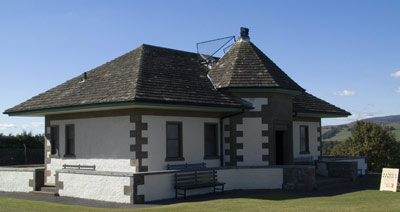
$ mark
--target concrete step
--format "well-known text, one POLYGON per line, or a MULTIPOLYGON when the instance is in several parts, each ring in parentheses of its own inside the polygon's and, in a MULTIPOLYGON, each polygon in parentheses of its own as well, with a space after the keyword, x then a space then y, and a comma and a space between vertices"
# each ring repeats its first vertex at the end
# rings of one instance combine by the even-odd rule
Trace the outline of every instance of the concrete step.
POLYGON ((57 195, 53 192, 38 191, 32 191, 29 193, 39 194, 44 195, 48 195, 55 196, 57 195))
POLYGON ((56 193, 56 187, 54 186, 44 186, 42 187, 41 187, 40 191, 45 192, 52 192, 53 194, 56 193))

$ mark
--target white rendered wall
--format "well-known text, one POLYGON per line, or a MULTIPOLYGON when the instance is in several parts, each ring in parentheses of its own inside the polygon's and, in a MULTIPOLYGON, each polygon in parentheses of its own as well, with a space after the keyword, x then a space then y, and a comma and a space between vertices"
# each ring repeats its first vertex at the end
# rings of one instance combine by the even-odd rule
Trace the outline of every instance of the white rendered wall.
MULTIPOLYGON (((219 167, 220 163, 220 159, 204 160, 204 123, 213 123, 218 124, 218 133, 219 131, 219 118, 213 118, 189 117, 165 116, 160 116, 142 115, 142 122, 148 124, 148 130, 142 132, 142 136, 148 138, 148 144, 142 146, 143 151, 148 151, 148 158, 143 160, 143 165, 148 167, 150 171, 165 170, 168 163, 169 164, 196 163, 206 162, 207 167, 219 167), (166 123, 170 121, 175 122, 182 122, 183 152, 184 161, 165 161, 166 157, 166 123)), ((219 135, 218 137, 218 143, 219 141, 219 135)))
MULTIPOLYGON (((225 169, 217 170, 218 180, 225 183, 225 190, 246 189, 281 189, 283 182, 283 168, 240 168, 238 169, 225 169)), ((144 185, 138 185, 138 195, 145 195, 145 201, 151 201, 171 198, 175 198, 174 179, 174 173, 169 174, 163 174, 145 175, 144 185)), ((213 192, 213 188, 196 189, 187 191, 187 196, 213 192)))
POLYGON ((33 179, 34 171, 26 171, 8 170, 5 168, 0 168, 0 191, 13 192, 29 192, 34 190, 34 188, 33 187, 29 187, 29 179, 33 179))
POLYGON ((320 141, 319 143, 318 139, 320 136, 320 132, 319 134, 318 129, 320 126, 320 122, 311 122, 297 121, 293 121, 293 154, 294 158, 298 157, 313 156, 313 160, 317 160, 320 155, 320 151, 318 151, 318 147, 320 146, 320 141), (308 126, 309 132, 309 154, 300 154, 300 126, 308 126))
POLYGON ((262 149, 262 143, 268 143, 268 137, 262 137, 262 130, 268 130, 268 124, 262 124, 262 117, 256 117, 254 118, 243 118, 243 124, 237 124, 237 131, 243 131, 243 137, 236 138, 238 143, 243 143, 243 149, 238 149, 237 152, 238 155, 243 155, 243 162, 237 162, 238 166, 246 166, 269 165, 268 161, 262 161, 262 155, 269 155, 269 149, 262 149))
POLYGON ((130 203, 130 196, 124 194, 124 186, 130 186, 130 177, 118 176, 95 175, 85 174, 63 173, 59 172, 59 181, 63 181, 63 189, 59 189, 59 195, 62 196, 74 197, 78 198, 98 200, 103 201, 123 203, 130 203))
POLYGON ((130 116, 118 116, 116 117, 109 117, 65 120, 55 120, 50 122, 50 125, 58 125, 60 138, 59 142, 60 152, 60 157, 63 158, 65 153, 65 125, 74 124, 75 128, 75 158, 66 158, 62 159, 56 158, 51 158, 51 162, 47 166, 47 170, 51 170, 51 175, 47 177, 47 183, 52 185, 55 181, 54 175, 56 169, 61 169, 63 164, 74 165, 96 165, 96 170, 103 171, 135 172, 136 168, 131 166, 130 165, 130 160, 135 158, 135 153, 130 151, 130 145, 134 143, 135 139, 130 137, 130 131, 135 129, 135 123, 130 123, 130 116))
POLYGON ((130 161, 130 159, 64 159, 52 158, 51 163, 47 165, 47 170, 51 170, 51 176, 47 176, 47 184, 54 184, 55 182, 55 176, 56 170, 61 169, 63 164, 74 165, 96 165, 96 171, 106 171, 127 172, 134 173, 136 172, 136 168, 135 166, 131 166, 130 161))

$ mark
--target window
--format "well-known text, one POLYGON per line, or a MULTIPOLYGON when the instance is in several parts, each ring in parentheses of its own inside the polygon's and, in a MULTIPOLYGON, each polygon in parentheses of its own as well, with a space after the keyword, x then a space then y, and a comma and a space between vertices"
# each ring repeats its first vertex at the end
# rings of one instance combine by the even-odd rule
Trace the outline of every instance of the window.
POLYGON ((213 159, 218 158, 218 126, 219 125, 215 124, 206 123, 204 126, 204 130, 205 148, 204 153, 205 159, 213 159))
POLYGON ((183 160, 182 141, 182 123, 178 122, 167 122, 166 128, 167 133, 166 138, 167 136, 167 156, 166 160, 168 161, 183 160))
POLYGON ((51 126, 50 131, 50 135, 51 151, 51 155, 58 155, 59 153, 59 126, 51 126))
POLYGON ((65 154, 67 156, 75 156, 75 134, 74 125, 66 125, 65 130, 65 144, 66 149, 65 154))
POLYGON ((308 154, 309 152, 309 137, 308 126, 300 126, 300 153, 303 154, 308 154))

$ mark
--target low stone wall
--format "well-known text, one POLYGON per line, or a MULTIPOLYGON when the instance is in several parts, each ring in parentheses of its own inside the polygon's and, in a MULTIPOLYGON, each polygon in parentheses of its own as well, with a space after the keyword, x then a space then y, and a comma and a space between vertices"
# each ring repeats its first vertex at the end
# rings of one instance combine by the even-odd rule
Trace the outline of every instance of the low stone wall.
POLYGON ((39 190, 42 185, 43 187, 44 175, 44 168, 34 168, 4 167, 0 167, 0 191, 15 192, 28 192, 32 191, 39 190))
POLYGON ((323 156, 325 157, 321 157, 318 159, 322 161, 341 162, 357 162, 357 169, 358 175, 366 175, 368 172, 368 165, 367 158, 365 157, 343 157, 327 156, 323 156))
POLYGON ((87 199, 123 203, 133 203, 133 173, 121 172, 95 171, 62 169, 64 170, 56 170, 56 185, 57 193, 61 196, 66 196, 87 199))
POLYGON ((56 170, 61 169, 64 164, 71 165, 87 165, 91 166, 96 165, 96 171, 124 172, 128 172, 132 173, 136 172, 136 167, 135 160, 129 159, 83 159, 75 158, 71 159, 59 158, 50 158, 49 162, 46 166, 46 178, 47 176, 46 184, 50 185, 55 184, 55 178, 56 170))
MULTIPOLYGON (((134 173, 79 170, 65 169, 61 170, 56 170, 56 184, 59 196, 66 196, 105 201, 136 204, 165 199, 175 198, 174 179, 175 173, 182 172, 177 170, 168 170, 148 172, 140 172, 134 173)), ((282 185, 291 185, 295 190, 312 188, 315 183, 315 170, 313 166, 250 166, 246 167, 231 167, 215 168, 218 176, 218 181, 226 183, 225 190, 248 189, 282 189, 282 185)), ((202 188, 202 189, 187 190, 187 196, 209 193, 213 192, 213 188, 202 188)))
POLYGON ((316 171, 318 175, 329 177, 340 177, 352 179, 353 181, 357 180, 358 172, 357 166, 357 162, 347 161, 349 162, 337 161, 323 161, 319 160, 315 162, 317 167, 316 171))
POLYGON ((307 191, 313 190, 316 186, 315 171, 315 167, 313 166, 292 166, 294 167, 289 167, 283 168, 283 189, 288 190, 309 190, 307 191))
MULTIPOLYGON (((218 182, 225 182, 225 190, 246 189, 281 189, 283 182, 283 169, 280 167, 226 167, 222 168, 216 168, 218 178, 218 182)), ((136 203, 141 203, 158 200, 171 198, 175 198, 174 179, 174 174, 179 171, 169 171, 152 172, 140 173, 135 174, 136 182, 141 182, 137 184, 134 184, 136 193, 134 197, 136 203)), ((213 188, 205 188, 201 189, 187 190, 187 196, 195 195, 213 192, 213 188)))

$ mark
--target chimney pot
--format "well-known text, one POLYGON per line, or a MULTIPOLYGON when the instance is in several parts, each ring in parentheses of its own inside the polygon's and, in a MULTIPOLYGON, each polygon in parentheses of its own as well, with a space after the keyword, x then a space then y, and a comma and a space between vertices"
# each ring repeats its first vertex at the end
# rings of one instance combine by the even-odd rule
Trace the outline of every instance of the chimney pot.
POLYGON ((244 27, 241 27, 240 30, 240 36, 241 40, 248 41, 250 40, 249 33, 249 29, 244 27))

